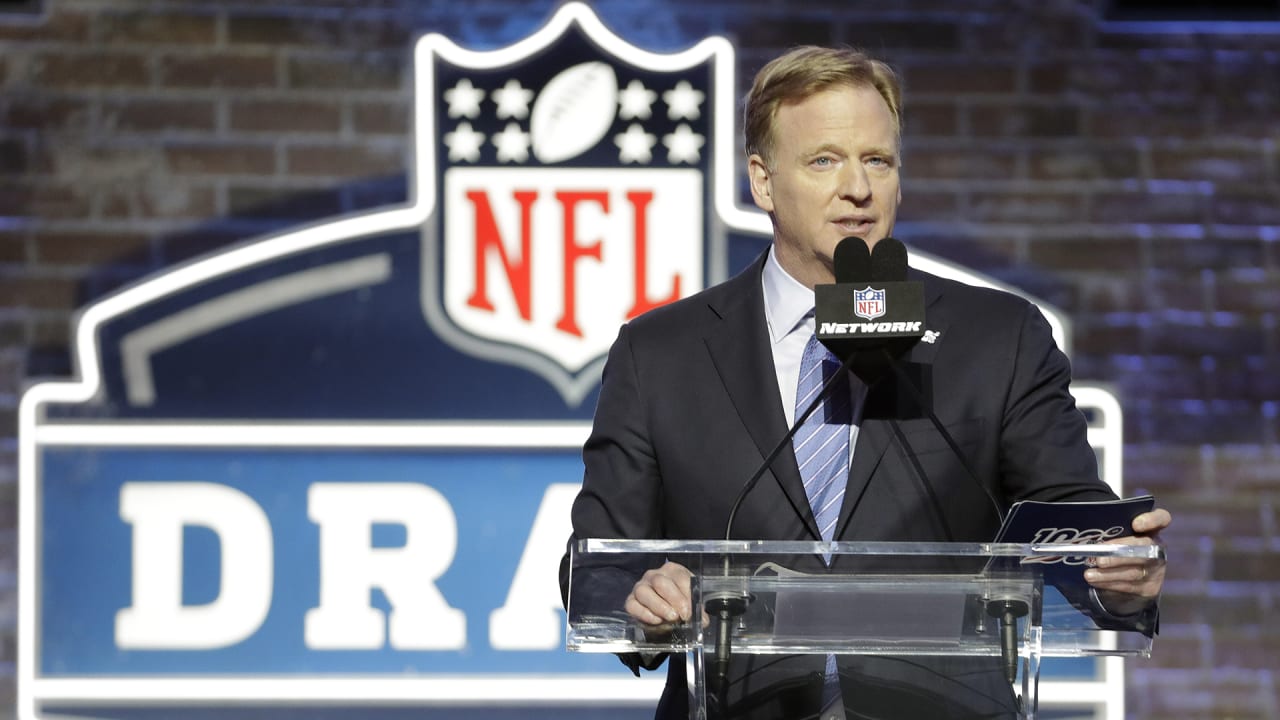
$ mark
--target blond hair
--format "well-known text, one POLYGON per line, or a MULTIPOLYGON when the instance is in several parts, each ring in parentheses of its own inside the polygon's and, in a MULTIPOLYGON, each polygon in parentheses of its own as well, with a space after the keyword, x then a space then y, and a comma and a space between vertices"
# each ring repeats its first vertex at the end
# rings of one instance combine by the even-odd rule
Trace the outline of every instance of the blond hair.
POLYGON ((784 103, 797 102, 826 89, 839 86, 856 87, 868 86, 874 88, 886 102, 894 121, 896 136, 900 142, 902 126, 901 111, 901 90, 899 78, 889 65, 852 48, 828 48, 816 46, 800 46, 769 62, 757 74, 746 100, 744 116, 745 149, 748 156, 757 153, 768 165, 772 165, 774 123, 778 109, 784 103))

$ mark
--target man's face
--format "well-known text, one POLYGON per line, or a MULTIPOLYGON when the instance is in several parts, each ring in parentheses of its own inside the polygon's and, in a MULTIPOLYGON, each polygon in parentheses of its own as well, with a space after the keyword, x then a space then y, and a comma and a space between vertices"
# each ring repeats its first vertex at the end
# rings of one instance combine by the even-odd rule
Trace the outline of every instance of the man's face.
POLYGON ((888 105, 874 88, 837 86, 779 107, 774 122, 772 167, 756 154, 748 158, 752 195, 757 206, 770 213, 774 224, 774 245, 780 264, 795 278, 807 286, 834 281, 833 258, 836 245, 845 237, 861 237, 870 247, 892 232, 901 199, 897 134, 888 105))

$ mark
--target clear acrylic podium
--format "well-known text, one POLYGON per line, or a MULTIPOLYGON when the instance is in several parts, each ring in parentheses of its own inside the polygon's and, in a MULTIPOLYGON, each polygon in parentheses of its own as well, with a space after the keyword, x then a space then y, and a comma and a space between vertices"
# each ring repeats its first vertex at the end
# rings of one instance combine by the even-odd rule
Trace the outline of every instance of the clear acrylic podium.
POLYGON ((1160 546, 961 543, 617 540, 579 540, 571 549, 566 648, 578 652, 643 653, 646 659, 670 652, 670 662, 686 661, 690 718, 746 717, 791 715, 790 705, 821 709, 835 688, 852 705, 851 695, 908 707, 917 702, 921 717, 942 693, 952 702, 996 703, 1006 715, 1035 719, 1041 658, 1114 655, 1147 657, 1152 645, 1149 635, 1105 611, 1080 578, 1087 557, 1161 558, 1160 546), (652 627, 636 622, 624 610, 625 599, 644 572, 671 560, 690 569, 694 611, 688 622, 652 627), (1065 571, 1077 577, 1077 583, 1058 582, 1055 574, 1065 571))

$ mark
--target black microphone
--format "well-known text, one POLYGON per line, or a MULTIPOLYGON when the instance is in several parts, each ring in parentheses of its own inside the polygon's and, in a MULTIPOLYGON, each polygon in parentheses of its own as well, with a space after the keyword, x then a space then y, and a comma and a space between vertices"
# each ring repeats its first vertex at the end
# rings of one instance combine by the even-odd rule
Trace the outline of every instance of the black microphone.
MULTIPOLYGON (((831 299, 826 308, 838 319, 828 321, 839 326, 841 301, 847 302, 848 291, 841 286, 856 288, 866 282, 868 290, 855 291, 855 297, 884 288, 884 303, 907 303, 902 323, 920 322, 919 335, 882 333, 883 323, 855 338, 840 333, 841 327, 828 327, 829 341, 819 337, 834 353, 839 348, 845 352, 878 351, 872 354, 895 374, 947 444, 972 482, 984 492, 998 518, 1003 522, 1004 514, 998 502, 987 486, 979 481, 969 462, 954 439, 937 417, 912 378, 902 367, 898 357, 923 335, 924 312, 922 283, 907 282, 908 255, 905 246, 894 238, 887 237, 877 242, 866 266, 867 275, 842 273, 859 273, 863 271, 860 248, 866 248, 865 243, 849 237, 837 247, 837 257, 841 257, 841 247, 852 245, 845 263, 836 263, 837 285, 826 292, 831 299), (917 286, 919 289, 897 290, 899 286, 917 286), (919 307, 913 305, 919 292, 919 307)), ((987 600, 987 613, 999 622, 1001 651, 1006 679, 1012 684, 1016 680, 1018 656, 1017 649, 1017 620, 1029 611, 1027 603, 1017 598, 1000 597, 987 600)), ((862 378, 876 380, 884 373, 879 362, 861 361, 852 365, 862 378)), ((859 306, 855 298, 855 313, 864 317, 868 310, 859 306)), ((879 307, 880 314, 888 314, 888 307, 879 307)))
POLYGON ((878 241, 872 251, 860 237, 848 237, 838 244, 833 258, 836 283, 815 286, 815 330, 819 340, 841 359, 856 355, 851 365, 853 372, 869 385, 880 379, 888 368, 879 351, 885 347, 893 356, 902 355, 918 342, 924 333, 924 304, 923 283, 906 281, 907 253, 903 244, 890 236, 878 241))

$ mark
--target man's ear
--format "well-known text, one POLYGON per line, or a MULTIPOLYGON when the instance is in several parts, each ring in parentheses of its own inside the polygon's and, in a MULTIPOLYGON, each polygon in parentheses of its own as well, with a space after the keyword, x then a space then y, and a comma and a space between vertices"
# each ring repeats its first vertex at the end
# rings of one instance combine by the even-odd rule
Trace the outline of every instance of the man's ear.
POLYGON ((753 200, 757 207, 769 213, 773 213, 774 207, 771 183, 771 173, 763 159, 757 154, 751 154, 748 159, 748 174, 753 200))

